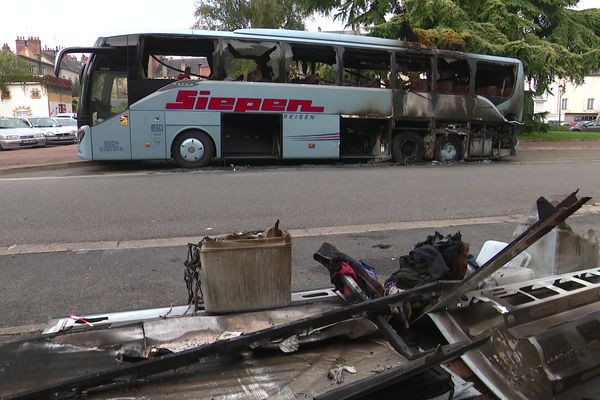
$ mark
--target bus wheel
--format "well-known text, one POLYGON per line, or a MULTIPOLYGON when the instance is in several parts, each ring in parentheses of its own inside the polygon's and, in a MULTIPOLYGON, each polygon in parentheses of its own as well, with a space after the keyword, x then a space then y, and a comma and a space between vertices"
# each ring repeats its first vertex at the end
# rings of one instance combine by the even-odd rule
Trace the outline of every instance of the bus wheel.
POLYGON ((462 138, 457 135, 439 135, 436 139, 436 160, 443 162, 453 162, 462 160, 463 155, 462 138))
POLYGON ((392 155, 395 162, 400 163, 404 165, 422 161, 424 156, 424 144, 423 139, 419 134, 412 132, 402 132, 394 136, 392 142, 392 155))
POLYGON ((177 164, 183 168, 197 168, 206 166, 212 161, 215 151, 214 145, 211 139, 206 133, 197 131, 188 131, 178 136, 173 144, 172 151, 172 155, 177 164))

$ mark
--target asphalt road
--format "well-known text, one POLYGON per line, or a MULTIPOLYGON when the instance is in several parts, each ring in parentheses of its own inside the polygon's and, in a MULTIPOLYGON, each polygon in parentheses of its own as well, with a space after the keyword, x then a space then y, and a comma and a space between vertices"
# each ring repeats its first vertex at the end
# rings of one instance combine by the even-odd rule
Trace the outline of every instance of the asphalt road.
MULTIPOLYGON (((513 215, 528 211, 540 195, 566 194, 578 188, 600 201, 599 163, 582 150, 581 156, 559 161, 532 160, 494 163, 400 167, 391 165, 301 165, 213 168, 200 171, 181 171, 166 165, 106 166, 98 172, 69 170, 0 177, 0 269, 4 278, 0 281, 0 328, 44 323, 52 316, 64 315, 71 311, 81 314, 184 303, 186 296, 182 275, 186 240, 210 234, 265 228, 279 218, 283 227, 297 232, 293 247, 293 290, 328 286, 328 276, 311 258, 323 240, 333 241, 345 251, 375 266, 383 278, 395 270, 398 257, 435 230, 449 233, 460 229, 475 255, 486 239, 509 241, 515 226, 513 215)), ((597 214, 573 218, 572 223, 583 228, 600 228, 600 218, 597 214)))

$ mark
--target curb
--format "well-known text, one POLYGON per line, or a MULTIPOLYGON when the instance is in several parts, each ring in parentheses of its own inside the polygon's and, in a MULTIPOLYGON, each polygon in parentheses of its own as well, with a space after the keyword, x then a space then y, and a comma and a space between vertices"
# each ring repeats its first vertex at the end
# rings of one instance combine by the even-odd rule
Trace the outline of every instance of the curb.
POLYGON ((44 170, 64 169, 71 168, 84 165, 91 162, 89 161, 82 160, 80 161, 61 162, 55 163, 51 163, 32 165, 2 167, 0 167, 0 175, 5 174, 9 174, 17 172, 39 171, 44 170))

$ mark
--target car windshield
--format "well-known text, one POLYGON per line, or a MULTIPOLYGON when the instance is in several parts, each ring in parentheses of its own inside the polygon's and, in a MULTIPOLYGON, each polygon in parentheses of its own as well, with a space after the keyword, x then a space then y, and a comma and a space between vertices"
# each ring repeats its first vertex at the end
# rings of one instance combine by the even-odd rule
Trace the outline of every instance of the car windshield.
POLYGON ((35 126, 33 127, 60 127, 61 125, 56 121, 50 118, 29 118, 30 122, 35 126))
POLYGON ((68 118, 57 118, 56 121, 57 121, 63 126, 77 126, 77 121, 76 119, 68 118))
POLYGON ((0 120, 0 129, 5 129, 24 128, 29 128, 29 125, 24 121, 18 118, 3 118, 1 119, 0 120))

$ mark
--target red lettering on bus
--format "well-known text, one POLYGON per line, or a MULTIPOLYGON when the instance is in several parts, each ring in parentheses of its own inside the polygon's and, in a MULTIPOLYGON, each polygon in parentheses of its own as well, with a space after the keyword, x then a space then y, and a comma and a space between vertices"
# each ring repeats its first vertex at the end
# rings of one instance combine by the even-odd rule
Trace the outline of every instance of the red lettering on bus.
POLYGON ((295 112, 299 111, 304 112, 315 112, 319 113, 324 111, 324 107, 320 106, 312 106, 312 100, 298 100, 292 99, 288 101, 287 110, 289 112, 295 112))
POLYGON ((208 109, 213 110, 218 110, 229 111, 233 110, 235 103, 236 99, 229 97, 214 97, 209 100, 208 109))
POLYGON ((235 107, 234 111, 237 112, 244 112, 248 110, 253 111, 258 111, 261 105, 261 99, 257 98, 238 98, 235 107))
POLYGON ((197 91, 193 90, 181 90, 177 92, 176 103, 166 103, 166 109, 193 109, 196 98, 197 91))
POLYGON ((281 112, 285 111, 285 108, 287 104, 287 100, 285 99, 272 99, 266 98, 268 99, 264 99, 261 109, 261 110, 266 111, 281 111, 281 112))
POLYGON ((195 109, 206 109, 208 102, 209 97, 206 97, 210 95, 210 91, 199 91, 198 93, 198 97, 196 102, 195 109))
POLYGON ((186 109, 230 111, 240 112, 253 111, 290 112, 319 113, 324 112, 324 106, 313 106, 312 100, 302 99, 291 99, 293 100, 266 98, 268 99, 256 98, 247 98, 243 97, 239 98, 229 97, 210 97, 211 92, 207 90, 198 91, 194 90, 179 90, 177 94, 175 102, 165 104, 166 109, 186 109))

